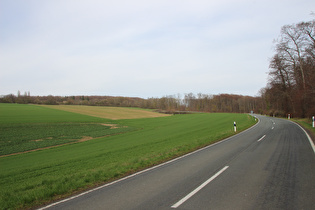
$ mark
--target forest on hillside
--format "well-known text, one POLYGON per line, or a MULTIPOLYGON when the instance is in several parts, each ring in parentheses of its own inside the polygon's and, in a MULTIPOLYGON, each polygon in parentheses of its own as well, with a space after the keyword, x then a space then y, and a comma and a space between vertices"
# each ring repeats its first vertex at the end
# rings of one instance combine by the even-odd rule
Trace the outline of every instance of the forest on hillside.
POLYGON ((189 93, 182 96, 180 94, 176 95, 165 96, 160 98, 150 98, 146 99, 133 97, 93 96, 31 96, 30 92, 26 92, 22 95, 19 90, 17 95, 12 94, 0 96, 0 103, 42 104, 57 105, 80 105, 103 106, 134 107, 162 110, 167 112, 186 111, 209 112, 222 112, 245 113, 253 112, 273 116, 280 116, 284 117, 289 114, 294 117, 310 117, 315 115, 315 29, 315 20, 312 21, 286 25, 281 28, 279 37, 274 42, 275 53, 270 60, 268 85, 260 90, 259 95, 255 97, 229 94, 220 94, 214 95, 201 93, 197 94, 189 93))

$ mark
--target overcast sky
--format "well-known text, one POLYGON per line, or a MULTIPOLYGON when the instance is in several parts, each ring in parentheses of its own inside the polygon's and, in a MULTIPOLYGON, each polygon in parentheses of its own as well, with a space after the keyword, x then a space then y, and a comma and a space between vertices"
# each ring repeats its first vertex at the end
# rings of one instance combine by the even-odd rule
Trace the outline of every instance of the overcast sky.
POLYGON ((0 0, 0 96, 12 93, 16 95, 19 89, 22 93, 30 91, 31 95, 103 95, 141 97, 145 98, 188 93, 218 94, 223 93, 238 94, 255 96, 261 88, 266 87, 269 59, 273 54, 273 40, 279 36, 281 27, 285 25, 314 19, 310 12, 315 12, 315 0, 309 0, 174 0, 25 0, 0 0))

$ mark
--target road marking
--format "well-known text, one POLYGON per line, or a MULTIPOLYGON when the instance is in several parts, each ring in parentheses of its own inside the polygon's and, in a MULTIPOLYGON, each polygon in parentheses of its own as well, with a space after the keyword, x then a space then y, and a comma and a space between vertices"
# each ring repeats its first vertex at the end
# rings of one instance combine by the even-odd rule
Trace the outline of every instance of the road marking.
POLYGON ((265 138, 266 135, 262 136, 258 141, 258 142, 262 140, 264 138, 265 138))
POLYGON ((120 182, 136 176, 150 171, 160 167, 171 163, 199 152, 203 150, 205 150, 209 148, 225 142, 229 141, 235 137, 241 135, 247 131, 254 128, 255 127, 260 123, 260 119, 258 118, 257 117, 258 121, 256 124, 249 128, 239 133, 229 137, 223 140, 194 151, 190 153, 188 153, 184 155, 171 160, 149 168, 143 170, 130 175, 114 181, 100 186, 84 192, 80 194, 55 202, 43 207, 39 208, 38 210, 44 210, 49 208, 60 204, 77 198, 79 197, 98 190, 106 187, 120 182))
POLYGON ((210 178, 194 190, 179 201, 172 206, 170 207, 172 208, 176 208, 178 207, 194 195, 203 188, 217 177, 226 170, 229 166, 226 166, 223 168, 210 178))
POLYGON ((272 131, 274 128, 275 127, 272 127, 272 131))
POLYGON ((301 130, 304 131, 305 135, 306 135, 313 150, 313 151, 315 155, 315 146, 311 138, 308 133, 304 130, 304 128, 297 123, 292 121, 288 121, 295 124, 300 127, 301 130))

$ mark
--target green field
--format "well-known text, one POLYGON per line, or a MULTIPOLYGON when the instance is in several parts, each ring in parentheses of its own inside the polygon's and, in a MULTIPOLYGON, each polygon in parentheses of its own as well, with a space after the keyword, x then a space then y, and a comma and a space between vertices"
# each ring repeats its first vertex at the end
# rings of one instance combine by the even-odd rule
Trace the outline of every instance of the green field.
POLYGON ((99 137, 118 134, 132 130, 134 128, 112 124, 111 120, 97 118, 84 115, 80 115, 41 107, 29 105, 11 104, 0 104, 1 113, 0 114, 1 119, 0 122, 0 156, 23 152, 43 148, 70 143, 84 141, 99 137))
MULTIPOLYGON (((52 127, 57 126, 74 125, 69 127, 70 133, 76 133, 77 126, 86 125, 114 124, 123 130, 115 135, 110 135, 74 144, 69 144, 42 150, 3 157, 0 157, 0 209, 25 208, 39 205, 118 178, 142 169, 176 157, 224 138, 233 135, 233 121, 237 122, 239 131, 248 128, 256 122, 253 118, 245 114, 196 114, 178 115, 156 118, 113 120, 88 116, 49 108, 31 105, 0 104, 0 129, 21 127, 19 136, 28 136, 30 130, 35 131, 39 127, 52 123, 52 127), (30 125, 29 130, 24 127, 30 125)), ((40 127, 41 139, 50 138, 51 132, 46 133, 40 127)), ((20 140, 11 140, 1 132, 1 137, 11 142, 20 140)), ((100 132, 87 128, 89 135, 100 132)), ((88 136, 85 132, 81 132, 79 136, 88 136)), ((111 129, 104 126, 106 132, 111 129)))

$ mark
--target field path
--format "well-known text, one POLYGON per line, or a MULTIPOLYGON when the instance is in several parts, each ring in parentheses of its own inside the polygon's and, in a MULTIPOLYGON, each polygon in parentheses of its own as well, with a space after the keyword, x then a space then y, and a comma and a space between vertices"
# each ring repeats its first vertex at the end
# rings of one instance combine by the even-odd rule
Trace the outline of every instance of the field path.
POLYGON ((69 105, 39 105, 41 106, 60 110, 72 112, 91 116, 96 117, 110 119, 114 120, 125 119, 149 118, 170 116, 169 115, 141 109, 134 108, 116 107, 93 106, 91 106, 69 105))

